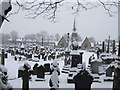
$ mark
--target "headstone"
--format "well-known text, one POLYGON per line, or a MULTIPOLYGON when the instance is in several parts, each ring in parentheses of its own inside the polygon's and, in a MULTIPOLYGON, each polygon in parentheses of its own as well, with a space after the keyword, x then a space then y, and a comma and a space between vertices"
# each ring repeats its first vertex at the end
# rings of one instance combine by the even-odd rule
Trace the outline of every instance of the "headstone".
POLYGON ((91 69, 93 74, 99 74, 99 66, 103 65, 102 64, 102 60, 96 59, 95 59, 91 61, 91 69))
POLYGON ((40 53, 38 56, 38 59, 40 59, 40 53))
POLYGON ((19 61, 23 60, 22 59, 21 55, 20 57, 19 55, 19 61))
POLYGON ((28 58, 32 58, 32 54, 28 54, 28 58))
POLYGON ((5 54, 5 58, 8 58, 8 54, 6 52, 5 54))
POLYGON ((43 52, 40 54, 42 55, 42 59, 44 59, 44 57, 45 53, 43 52))
POLYGON ((81 70, 76 76, 74 76, 75 90, 83 90, 81 89, 85 90, 83 89, 87 90, 91 90, 91 85, 93 81, 93 77, 88 73, 89 72, 85 70, 81 70))
POLYGON ((16 54, 19 54, 18 48, 16 51, 16 54))
POLYGON ((21 66, 18 70, 18 78, 21 78, 24 70, 26 70, 21 66))
POLYGON ((51 64, 48 63, 44 64, 45 72, 50 72, 50 65, 51 64))
POLYGON ((108 77, 112 77, 112 74, 114 70, 114 66, 111 66, 107 68, 106 71, 106 76, 108 77))
POLYGON ((97 54, 97 59, 99 59, 100 53, 100 49, 98 47, 97 54))
POLYGON ((15 55, 14 60, 17 61, 17 57, 15 55))
POLYGON ((80 54, 77 50, 70 53, 71 57, 72 55, 71 61, 72 59, 71 67, 77 67, 77 64, 82 64, 82 53, 83 55, 82 51, 80 54))
POLYGON ((11 56, 14 56, 14 50, 11 50, 11 56))
POLYGON ((90 61, 95 59, 94 54, 91 56, 90 55, 89 61, 89 65, 90 63, 92 62, 90 61))
POLYGON ((45 77, 45 70, 43 66, 41 64, 37 69, 37 78, 42 79, 46 78, 45 77))
POLYGON ((43 59, 44 59, 45 62, 47 59, 47 55, 45 55, 43 59))
POLYGON ((33 67, 33 75, 37 75, 38 64, 36 63, 33 67))
POLYGON ((120 67, 117 67, 115 70, 114 75, 113 86, 113 90, 120 90, 120 67))

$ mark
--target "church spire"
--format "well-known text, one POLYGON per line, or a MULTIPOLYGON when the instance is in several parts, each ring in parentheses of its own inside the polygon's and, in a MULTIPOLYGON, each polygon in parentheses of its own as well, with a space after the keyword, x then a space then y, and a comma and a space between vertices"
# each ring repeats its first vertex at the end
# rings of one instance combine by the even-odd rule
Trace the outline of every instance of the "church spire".
POLYGON ((76 18, 74 18, 73 30, 74 31, 76 31, 76 18))

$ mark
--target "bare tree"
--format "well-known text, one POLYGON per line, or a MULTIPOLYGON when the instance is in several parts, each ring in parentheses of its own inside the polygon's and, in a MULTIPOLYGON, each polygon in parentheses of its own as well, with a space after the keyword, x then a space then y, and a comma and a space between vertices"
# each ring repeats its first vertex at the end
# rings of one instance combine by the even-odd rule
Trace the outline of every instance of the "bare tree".
POLYGON ((10 36, 14 44, 15 43, 16 45, 16 42, 19 37, 19 36, 18 32, 13 30, 13 31, 10 32, 10 36))
POLYGON ((1 27, 1 26, 4 20, 8 21, 9 23, 9 21, 6 17, 7 14, 12 10, 11 1, 12 0, 0 0, 0 29, 1 27))
POLYGON ((59 41, 61 36, 59 35, 61 34, 56 33, 54 37, 55 37, 55 41, 59 41))
POLYGON ((75 1, 71 0, 73 1, 69 0, 71 1, 67 0, 27 0, 23 1, 19 0, 20 1, 16 0, 17 1, 13 3, 13 5, 17 5, 18 7, 18 11, 14 12, 16 13, 21 9, 28 12, 27 16, 31 18, 35 18, 39 16, 43 16, 45 18, 54 20, 56 17, 56 15, 60 9, 59 9, 60 7, 65 5, 69 3, 67 2, 72 2, 72 4, 70 4, 71 9, 75 12, 73 13, 77 13, 82 11, 83 10, 87 10, 101 6, 102 6, 109 15, 112 16, 112 14, 117 12, 117 9, 116 10, 112 8, 117 8, 118 8, 118 4, 119 0, 98 0, 91 2, 93 1, 83 0, 73 0, 75 1))
MULTIPOLYGON (((9 14, 7 17, 10 15, 18 13, 21 9, 28 12, 29 13, 25 16, 27 16, 34 19, 35 18, 39 16, 43 16, 43 17, 54 21, 55 17, 56 19, 56 15, 59 11, 59 9, 62 5, 69 4, 67 3, 72 1, 70 0, 18 0, 20 1, 16 0, 13 0, 14 2, 10 2, 12 1, 10 0, 4 0, 0 1, 0 8, 2 7, 2 9, 0 9, 0 26, 0 28, 4 20, 10 21, 6 18, 7 13, 11 11, 12 7, 12 6, 13 5, 17 5, 19 9, 14 12, 9 14), (11 5, 11 3, 13 4, 11 5)), ((111 16, 114 14, 112 13, 117 13, 118 11, 118 7, 120 6, 119 3, 120 1, 118 0, 94 0, 97 2, 91 2, 87 0, 74 0, 74 3, 70 6, 71 8, 74 12, 75 13, 81 12, 83 10, 87 10, 101 6, 104 8, 107 13, 111 16), (115 9, 116 7, 116 11, 115 9)))
POLYGON ((10 38, 10 34, 8 33, 4 33, 0 34, 2 35, 1 39, 2 37, 2 44, 7 44, 8 43, 10 38))
POLYGON ((46 41, 48 36, 49 36, 48 32, 43 30, 40 32, 41 38, 42 41, 42 37, 44 41, 46 41))
POLYGON ((92 36, 88 38, 91 43, 95 43, 95 38, 92 36))

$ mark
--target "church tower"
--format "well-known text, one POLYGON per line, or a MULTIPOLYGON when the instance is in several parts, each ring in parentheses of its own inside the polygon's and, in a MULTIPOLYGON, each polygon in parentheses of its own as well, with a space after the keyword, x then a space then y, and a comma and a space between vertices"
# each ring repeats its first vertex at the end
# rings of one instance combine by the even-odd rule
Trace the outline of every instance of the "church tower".
POLYGON ((76 26, 76 18, 74 18, 73 29, 73 31, 71 37, 71 43, 73 43, 75 41, 79 42, 78 41, 78 36, 76 26))

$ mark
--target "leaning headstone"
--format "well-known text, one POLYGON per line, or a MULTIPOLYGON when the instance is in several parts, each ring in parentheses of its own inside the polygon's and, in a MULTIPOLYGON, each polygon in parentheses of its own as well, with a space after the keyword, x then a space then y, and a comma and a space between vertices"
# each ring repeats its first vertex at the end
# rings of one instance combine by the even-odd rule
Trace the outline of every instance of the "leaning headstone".
POLYGON ((37 77, 36 81, 45 81, 45 70, 43 66, 42 65, 38 67, 37 70, 37 77))

